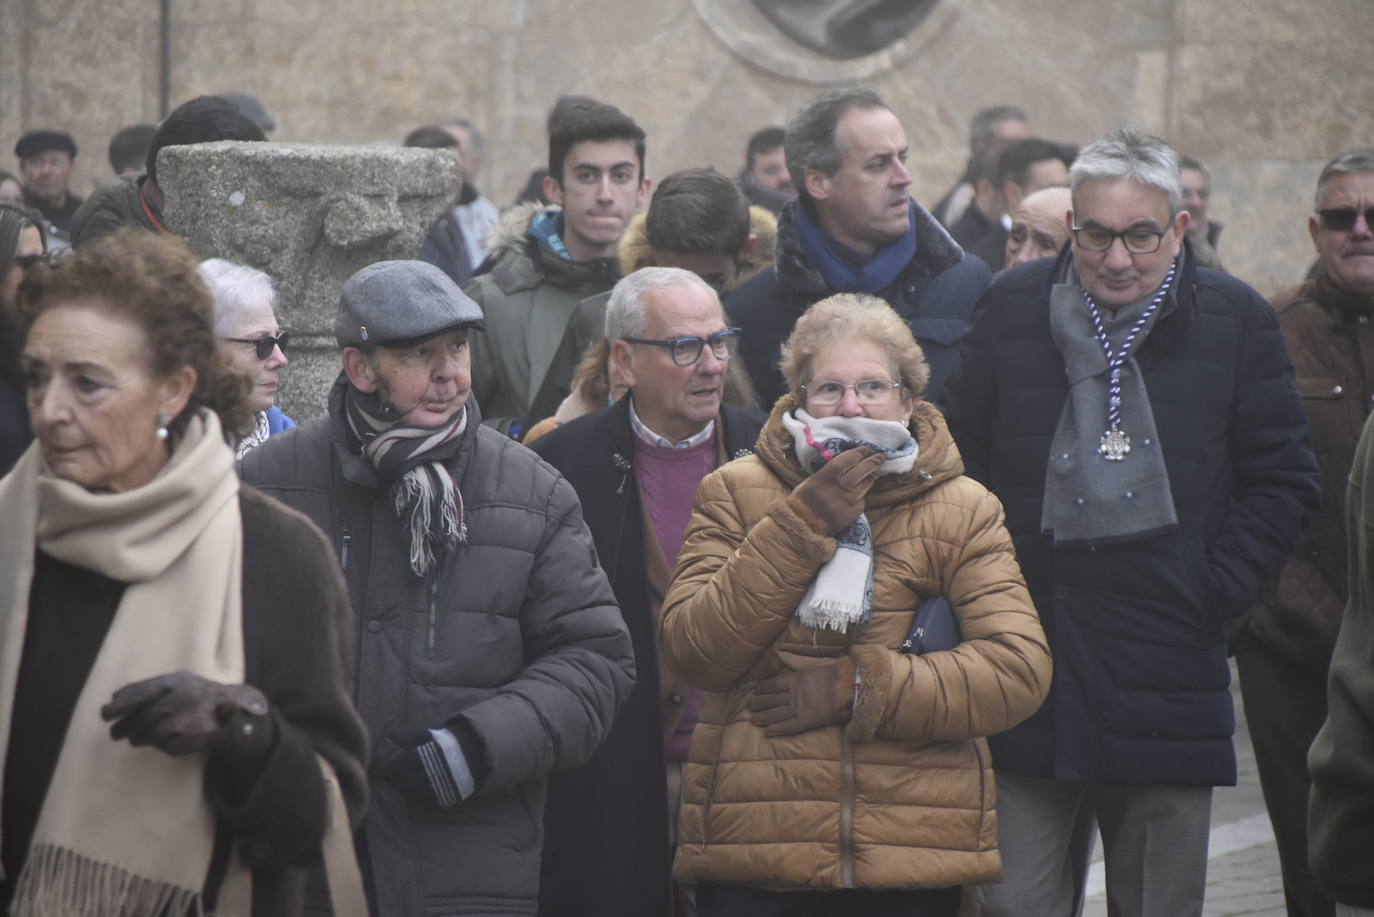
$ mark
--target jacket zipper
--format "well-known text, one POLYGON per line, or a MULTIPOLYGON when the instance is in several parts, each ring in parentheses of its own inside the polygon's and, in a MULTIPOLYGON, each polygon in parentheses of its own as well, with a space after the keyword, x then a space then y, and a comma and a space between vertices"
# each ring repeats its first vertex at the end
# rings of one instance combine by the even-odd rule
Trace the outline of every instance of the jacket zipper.
POLYGON ((842 785, 841 792, 840 827, 841 861, 841 888, 849 889, 854 888, 853 815, 855 789, 853 747, 849 739, 842 735, 841 772, 842 785))
POLYGON ((428 590, 428 626, 426 647, 431 650, 435 647, 436 641, 437 617, 437 600, 438 582, 437 578, 431 578, 428 590))
POLYGON ((350 531, 347 526, 343 526, 341 530, 340 560, 342 570, 346 572, 349 568, 349 558, 352 541, 352 536, 350 531))

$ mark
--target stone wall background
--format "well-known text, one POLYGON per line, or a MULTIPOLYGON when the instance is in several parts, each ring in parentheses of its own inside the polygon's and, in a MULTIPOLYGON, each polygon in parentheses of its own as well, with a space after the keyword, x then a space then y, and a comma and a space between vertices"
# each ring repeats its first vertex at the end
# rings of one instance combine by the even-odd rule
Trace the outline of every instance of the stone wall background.
MULTIPOLYGON (((649 133, 649 172, 654 177, 688 165, 712 164, 731 175, 739 169, 746 137, 761 125, 781 122, 824 85, 861 81, 883 93, 902 119, 912 144, 918 200, 930 204, 963 168, 968 117, 982 105, 1006 102, 1024 106, 1040 136, 1083 142, 1127 122, 1161 133, 1208 164, 1213 174, 1215 217, 1228 225, 1220 249, 1229 267, 1268 295, 1295 282, 1312 258, 1305 225, 1317 171, 1328 157, 1351 145, 1374 142, 1374 70, 1367 62, 1374 31, 1374 1, 1359 0, 945 0, 917 32, 881 53, 842 64, 789 44, 744 0, 398 0, 171 0, 171 105, 201 93, 243 88, 263 98, 278 121, 277 142, 396 143, 413 127, 451 114, 471 117, 487 134, 490 154, 480 185, 498 204, 508 204, 530 170, 544 159, 543 119, 558 93, 583 92, 614 102, 640 121, 649 133)), ((109 172, 104 150, 119 126, 159 118, 158 0, 0 0, 0 168, 13 169, 12 145, 24 130, 47 125, 71 130, 82 148, 74 187, 82 194, 109 172)))

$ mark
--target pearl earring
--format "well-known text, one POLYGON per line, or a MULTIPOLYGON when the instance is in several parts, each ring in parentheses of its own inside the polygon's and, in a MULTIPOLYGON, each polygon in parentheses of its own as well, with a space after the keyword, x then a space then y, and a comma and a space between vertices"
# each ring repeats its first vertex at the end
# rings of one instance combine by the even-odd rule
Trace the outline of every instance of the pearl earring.
POLYGON ((156 433, 158 439, 165 441, 169 436, 168 426, 173 419, 171 414, 167 412, 160 412, 157 418, 158 427, 156 433))

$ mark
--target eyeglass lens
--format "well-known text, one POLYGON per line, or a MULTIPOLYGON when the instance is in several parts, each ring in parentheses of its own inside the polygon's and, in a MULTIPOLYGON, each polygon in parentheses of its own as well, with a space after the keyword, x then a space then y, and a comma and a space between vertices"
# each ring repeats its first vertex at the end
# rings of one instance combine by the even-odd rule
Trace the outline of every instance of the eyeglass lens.
POLYGON ((870 379, 849 385, 835 381, 823 381, 810 384, 806 388, 809 398, 813 403, 826 406, 841 403, 847 390, 853 389, 857 400, 862 404, 877 404, 884 403, 896 389, 896 384, 888 380, 870 379))
MULTIPOLYGON (((1334 231, 1347 232, 1353 229, 1361 212, 1355 208, 1326 208, 1318 211, 1324 228, 1334 231)), ((1366 226, 1370 231, 1374 231, 1374 207, 1363 209, 1363 214, 1366 226)))
POLYGON ((736 333, 727 331, 713 335, 705 339, 693 337, 675 339, 672 343, 672 358, 677 365, 686 366, 697 362, 705 346, 709 345, 715 358, 723 361, 732 358, 735 352, 738 338, 736 333))
POLYGON ((1164 234, 1151 230, 1130 230, 1118 232, 1095 227, 1082 228, 1074 227, 1075 238, 1080 248, 1089 251, 1100 252, 1109 250, 1117 238, 1121 239, 1127 251, 1134 254, 1151 254, 1160 248, 1164 234))

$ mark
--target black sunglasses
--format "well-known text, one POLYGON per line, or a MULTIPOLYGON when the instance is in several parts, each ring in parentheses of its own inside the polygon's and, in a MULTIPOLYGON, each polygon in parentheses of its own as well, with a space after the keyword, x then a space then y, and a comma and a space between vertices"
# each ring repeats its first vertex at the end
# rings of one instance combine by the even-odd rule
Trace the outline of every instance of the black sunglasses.
POLYGON ((27 271, 39 264, 48 263, 50 259, 49 253, 38 253, 40 254, 18 255, 15 256, 13 263, 23 271, 27 271))
POLYGON ((1374 232, 1374 207, 1370 207, 1361 211, 1354 208, 1346 207, 1344 208, 1331 208, 1319 209, 1317 212, 1325 229, 1341 232, 1347 232, 1353 229, 1360 214, 1363 213, 1366 225, 1370 230, 1374 232))
POLYGON ((289 335, 284 332, 276 336, 265 336, 251 339, 233 338, 224 338, 224 340, 237 343, 254 345, 257 359, 264 360, 269 358, 276 347, 280 347, 284 353, 287 348, 289 335))

